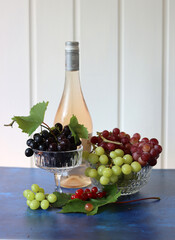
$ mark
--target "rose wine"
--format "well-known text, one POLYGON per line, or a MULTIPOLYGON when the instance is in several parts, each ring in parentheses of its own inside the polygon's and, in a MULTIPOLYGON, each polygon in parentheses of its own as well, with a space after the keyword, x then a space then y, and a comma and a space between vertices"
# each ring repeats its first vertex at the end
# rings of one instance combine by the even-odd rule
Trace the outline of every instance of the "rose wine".
MULTIPOLYGON (((79 123, 84 125, 87 129, 89 134, 89 139, 87 140, 83 139, 82 142, 84 150, 90 150, 90 142, 89 140, 92 135, 92 120, 82 93, 79 74, 79 42, 66 42, 65 56, 66 64, 65 81, 64 88, 62 96, 57 112, 55 116, 54 124, 59 122, 65 125, 69 124, 70 119, 74 114, 77 118, 79 123)), ((79 169, 73 170, 69 173, 69 175, 62 178, 61 183, 61 187, 72 188, 78 188, 87 186, 91 183, 90 179, 84 175, 84 171, 86 167, 84 162, 79 169)))

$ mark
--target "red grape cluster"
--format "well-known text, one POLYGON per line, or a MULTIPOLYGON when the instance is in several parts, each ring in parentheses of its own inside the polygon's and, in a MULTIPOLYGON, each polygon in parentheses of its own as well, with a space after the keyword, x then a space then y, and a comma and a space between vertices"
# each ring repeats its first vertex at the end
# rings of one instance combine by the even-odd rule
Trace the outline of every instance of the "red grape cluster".
POLYGON ((87 188, 87 189, 84 190, 80 188, 81 189, 76 190, 75 194, 72 194, 71 197, 72 201, 74 199, 80 199, 84 201, 91 199, 93 199, 102 198, 106 196, 106 192, 102 191, 104 192, 98 192, 98 191, 97 187, 93 187, 91 190, 87 188))
POLYGON ((102 132, 97 132, 98 136, 93 136, 91 139, 91 143, 97 146, 99 146, 103 147, 105 151, 113 151, 116 149, 121 149, 123 150, 125 154, 131 154, 134 160, 139 162, 142 166, 144 166, 148 164, 151 166, 155 166, 160 153, 162 152, 162 148, 157 139, 155 138, 149 139, 145 137, 141 139, 141 137, 139 133, 135 133, 132 137, 124 132, 120 132, 119 128, 114 128, 112 132, 105 130, 102 132))

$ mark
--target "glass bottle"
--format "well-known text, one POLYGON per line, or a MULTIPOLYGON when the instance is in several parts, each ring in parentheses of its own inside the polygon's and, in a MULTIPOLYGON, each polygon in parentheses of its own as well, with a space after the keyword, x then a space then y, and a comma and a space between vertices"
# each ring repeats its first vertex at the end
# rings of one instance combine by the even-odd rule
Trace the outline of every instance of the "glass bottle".
MULTIPOLYGON (((89 138, 88 140, 82 139, 83 149, 86 150, 90 150, 90 143, 89 139, 92 135, 92 120, 82 93, 79 74, 79 42, 72 42, 68 41, 70 42, 66 42, 65 51, 65 81, 64 88, 61 100, 57 111, 55 116, 54 123, 60 122, 64 125, 68 125, 71 117, 74 115, 77 117, 79 123, 84 125, 87 129, 89 134, 89 138)), ((91 183, 90 179, 84 175, 84 173, 86 167, 84 162, 80 167, 76 169, 71 171, 68 176, 62 177, 61 186, 67 188, 78 188, 87 186, 91 183)))

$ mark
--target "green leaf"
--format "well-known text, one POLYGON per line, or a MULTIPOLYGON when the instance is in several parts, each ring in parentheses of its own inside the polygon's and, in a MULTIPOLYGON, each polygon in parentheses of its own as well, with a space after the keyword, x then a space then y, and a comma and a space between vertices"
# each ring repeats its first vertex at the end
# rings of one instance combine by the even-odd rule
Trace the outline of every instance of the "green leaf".
POLYGON ((71 194, 62 193, 56 192, 53 193, 57 196, 57 201, 51 205, 53 206, 51 207, 60 208, 66 204, 67 203, 68 203, 71 198, 71 194))
POLYGON ((86 127, 84 127, 84 125, 78 123, 78 121, 75 115, 73 115, 70 120, 69 127, 71 131, 73 136, 74 136, 75 142, 76 143, 78 142, 80 138, 88 139, 88 132, 86 127))
POLYGON ((11 119, 17 122, 18 126, 18 127, 22 129, 22 132, 28 133, 30 135, 40 126, 44 119, 45 112, 47 108, 49 102, 44 102, 44 101, 41 103, 39 103, 33 106, 30 111, 30 115, 28 116, 15 116, 11 119))
POLYGON ((88 215, 94 215, 98 212, 98 208, 107 204, 116 202, 118 198, 121 194, 121 193, 117 191, 117 189, 116 185, 111 185, 104 188, 106 189, 103 189, 107 192, 107 196, 106 198, 98 199, 92 199, 88 201, 83 201, 79 199, 69 200, 65 205, 60 212, 60 213, 64 213, 77 212, 85 213, 88 215), (87 212, 85 209, 85 204, 87 203, 91 203, 93 206, 94 207, 92 211, 91 212, 87 212))

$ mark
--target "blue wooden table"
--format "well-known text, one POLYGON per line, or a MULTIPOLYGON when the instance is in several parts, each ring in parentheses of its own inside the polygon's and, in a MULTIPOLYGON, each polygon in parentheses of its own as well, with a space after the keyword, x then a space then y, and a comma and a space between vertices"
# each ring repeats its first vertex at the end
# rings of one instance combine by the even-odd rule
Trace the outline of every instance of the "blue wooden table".
POLYGON ((119 205, 113 204, 101 208, 98 215, 92 216, 88 216, 79 213, 69 214, 61 214, 55 209, 45 211, 41 210, 31 211, 26 205, 25 199, 22 194, 24 189, 28 189, 34 183, 36 183, 45 189, 49 193, 54 190, 54 180, 52 174, 39 169, 11 168, 6 168, 0 167, 0 239, 56 239, 69 240, 74 239, 78 240, 91 239, 100 239, 105 240, 109 239, 130 240, 148 240, 152 239, 157 240, 175 240, 175 170, 153 170, 151 176, 150 182, 138 193, 125 199, 134 199, 155 196, 161 197, 161 201, 148 200, 143 202, 119 205))

